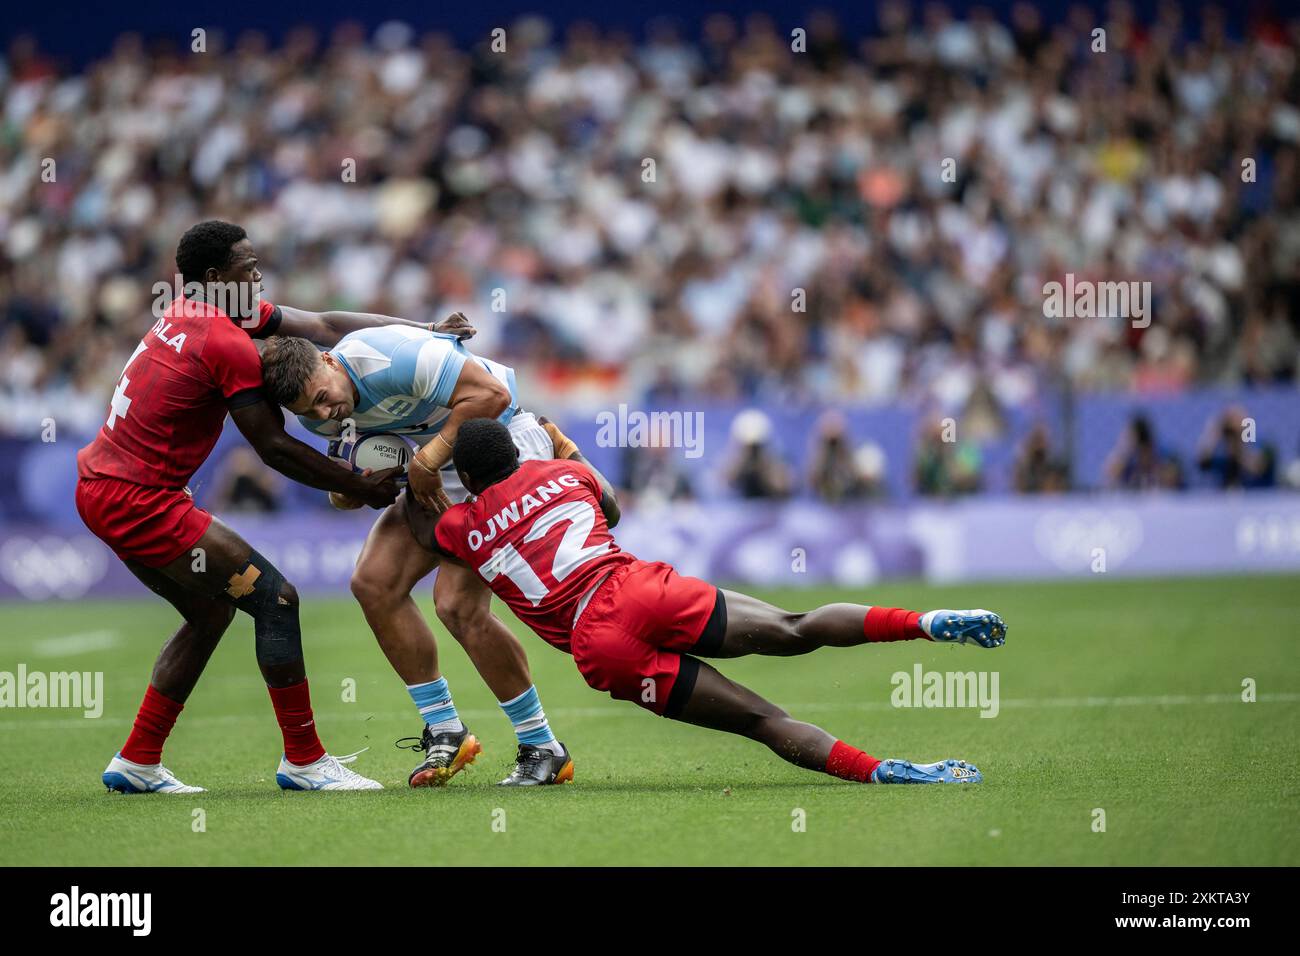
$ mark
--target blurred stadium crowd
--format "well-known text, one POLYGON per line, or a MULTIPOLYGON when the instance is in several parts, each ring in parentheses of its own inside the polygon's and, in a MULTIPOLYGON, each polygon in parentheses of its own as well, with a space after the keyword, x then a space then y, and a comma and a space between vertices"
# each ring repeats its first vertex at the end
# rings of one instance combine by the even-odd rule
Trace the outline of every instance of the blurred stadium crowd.
MULTIPOLYGON (((260 34, 208 35, 203 54, 120 36, 110 56, 75 73, 61 69, 29 41, 13 44, 0 69, 0 434, 35 435, 52 409, 70 431, 94 431, 119 372, 150 318, 154 282, 172 282, 175 241, 193 221, 216 216, 244 224, 259 251, 271 301, 433 318, 461 309, 478 322, 477 351, 517 366, 528 397, 549 410, 625 400, 658 408, 703 398, 744 403, 899 403, 951 412, 1029 407, 1050 389, 1165 394, 1207 385, 1295 384, 1300 336, 1300 69, 1300 21, 1255 20, 1243 36, 1230 38, 1214 6, 1190 19, 1172 2, 1145 24, 1122 2, 1048 26, 1030 4, 1015 7, 1007 23, 979 10, 957 20, 941 4, 881 3, 877 34, 851 41, 827 14, 807 20, 807 52, 792 52, 789 30, 763 18, 714 17, 690 40, 659 24, 642 43, 580 23, 558 34, 539 18, 508 24, 506 52, 460 48, 393 22, 376 31, 300 29, 275 48, 260 34), (1047 319, 1043 284, 1064 277, 1152 282, 1154 321, 1138 330, 1125 318, 1047 319), (1093 52, 1095 27, 1105 28, 1105 53, 1093 52)), ((832 497, 869 495, 879 456, 830 443, 816 454, 806 483, 832 497)), ((1178 486, 1135 422, 1108 467, 1113 484, 1178 486)), ((938 494, 970 490, 960 451, 921 436, 913 465, 918 489, 938 494)), ((1044 433, 1026 439, 1013 483, 1022 491, 1053 490, 1069 480, 1044 433)), ((791 485, 778 464, 738 463, 736 488, 791 485)), ((1219 467, 1229 485, 1270 464, 1219 467)))

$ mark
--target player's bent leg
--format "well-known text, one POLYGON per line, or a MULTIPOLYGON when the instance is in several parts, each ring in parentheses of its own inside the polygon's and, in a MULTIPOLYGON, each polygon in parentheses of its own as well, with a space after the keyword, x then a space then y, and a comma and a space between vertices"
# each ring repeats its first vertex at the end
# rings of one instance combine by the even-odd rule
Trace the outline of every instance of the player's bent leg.
POLYGON ((403 498, 382 513, 369 533, 352 578, 351 588, 385 656, 403 682, 423 720, 420 737, 399 739, 396 746, 424 753, 424 759, 407 777, 411 787, 441 787, 481 753, 481 744, 458 717, 446 679, 440 674, 435 636, 412 596, 415 585, 438 566, 438 557, 419 544, 412 533, 403 498))
POLYGON ((126 561, 126 566, 144 584, 175 607, 185 621, 163 646, 155 663, 150 683, 126 742, 101 775, 107 789, 121 793, 202 793, 202 788, 185 785, 160 763, 163 746, 213 651, 229 626, 236 609, 230 604, 184 588, 159 571, 134 561, 126 561))
POLYGON ((342 766, 349 758, 338 758, 326 753, 317 733, 303 661, 297 592, 275 567, 229 527, 214 519, 193 550, 158 570, 181 586, 224 600, 253 617, 256 655, 282 734, 284 749, 277 780, 284 789, 375 789, 381 786, 342 766))
POLYGON ((964 642, 971 640, 985 647, 997 647, 1005 642, 1006 626, 999 616, 990 611, 931 611, 925 613, 903 609, 841 603, 823 606, 807 612, 789 612, 741 592, 723 591, 726 608, 726 628, 720 645, 706 656, 733 657, 754 654, 773 656, 790 656, 802 654, 824 647, 849 647, 863 644, 920 639, 964 642))
POLYGON ((419 546, 412 534, 403 511, 403 502, 385 509, 375 523, 366 539, 351 580, 351 588, 382 650, 397 673, 408 686, 436 680, 439 675, 437 649, 433 632, 412 597, 412 588, 438 566, 438 557, 419 546))
POLYGON ((860 783, 978 783, 983 779, 977 769, 963 761, 949 759, 933 764, 918 764, 896 759, 879 760, 843 742, 815 725, 795 720, 782 709, 721 674, 705 662, 684 655, 678 681, 690 681, 690 691, 677 695, 681 700, 680 709, 668 708, 663 715, 682 721, 744 736, 763 744, 784 759, 799 766, 860 783))
POLYGON ((677 681, 691 683, 687 694, 676 693, 681 702, 677 707, 672 697, 663 715, 684 722, 746 737, 763 744, 783 759, 807 769, 824 770, 837 739, 817 726, 796 720, 782 709, 749 689, 727 678, 706 662, 683 654, 677 681))
POLYGON ((299 616, 299 598, 296 590, 264 556, 254 550, 241 570, 229 578, 226 593, 236 606, 254 619, 255 651, 258 664, 268 688, 279 689, 302 683, 306 679, 299 616))
POLYGON ((268 560, 254 550, 241 536, 218 520, 214 519, 192 550, 159 569, 160 573, 185 588, 228 603, 250 615, 254 621, 256 657, 268 686, 279 687, 301 682, 305 677, 298 620, 298 597, 295 589, 268 560))
POLYGON ((499 785, 505 786, 534 786, 571 781, 574 769, 571 755, 553 733, 530 675, 525 650, 516 637, 491 611, 491 592, 469 568, 453 562, 442 562, 433 590, 438 617, 466 651, 476 669, 497 698, 499 704, 514 728, 518 744, 515 765, 499 785))
POLYGON ((129 560, 125 565, 140 581, 171 604, 182 616, 183 624, 164 644, 156 660, 151 678, 151 685, 170 699, 183 705, 201 676, 211 655, 231 623, 236 610, 231 603, 183 587, 158 570, 129 560))

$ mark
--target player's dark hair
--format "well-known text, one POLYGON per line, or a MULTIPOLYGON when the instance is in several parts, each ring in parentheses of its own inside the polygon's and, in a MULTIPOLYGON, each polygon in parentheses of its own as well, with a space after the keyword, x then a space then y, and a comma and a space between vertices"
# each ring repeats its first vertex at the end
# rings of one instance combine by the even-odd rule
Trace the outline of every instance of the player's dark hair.
POLYGON ((466 421, 460 426, 453 448, 453 460, 456 468, 480 488, 484 488, 506 477, 518 468, 518 451, 507 427, 496 419, 478 418, 466 421))
POLYGON ((233 257, 232 245, 248 237, 246 231, 238 225, 218 220, 208 220, 190 227, 182 236, 176 250, 176 263, 185 284, 205 282, 207 269, 212 268, 222 271, 229 267, 233 257))
POLYGON ((288 406, 301 395, 320 360, 320 353, 316 346, 303 337, 273 336, 267 340, 262 352, 263 390, 270 399, 281 406, 288 406))

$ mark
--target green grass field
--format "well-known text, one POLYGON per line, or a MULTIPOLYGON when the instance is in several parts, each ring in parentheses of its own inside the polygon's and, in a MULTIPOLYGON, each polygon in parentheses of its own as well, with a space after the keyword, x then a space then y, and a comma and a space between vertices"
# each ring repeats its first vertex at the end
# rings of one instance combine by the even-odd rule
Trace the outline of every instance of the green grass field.
MULTIPOLYGON (((576 784, 528 791, 495 789, 514 753, 512 730, 456 644, 440 636, 443 666, 462 714, 484 743, 484 755, 446 790, 408 790, 404 782, 415 755, 393 748, 393 740, 419 731, 413 708, 351 600, 308 600, 302 619, 317 720, 327 747, 340 754, 371 746, 355 766, 390 788, 381 793, 281 793, 274 782, 280 737, 254 664, 251 623, 241 615, 219 649, 171 738, 164 761, 185 780, 210 790, 194 797, 106 795, 98 775, 125 737, 155 654, 175 615, 159 601, 0 606, 0 670, 103 670, 106 704, 99 720, 68 710, 0 710, 5 770, 0 788, 0 862, 11 864, 872 864, 1295 865, 1300 863, 1300 761, 1300 658, 1296 642, 1300 579, 1270 577, 937 587, 892 583, 872 591, 877 603, 915 607, 986 606, 1000 611, 1011 625, 1007 646, 995 651, 921 643, 822 651, 806 657, 722 662, 725 673, 876 756, 964 757, 978 763, 987 781, 974 787, 863 787, 793 768, 753 743, 665 721, 587 689, 570 660, 528 633, 524 639, 551 723, 576 756, 576 784), (1001 713, 989 720, 973 709, 897 709, 890 706, 891 675, 919 662, 928 670, 998 671, 1001 713), (1257 681, 1258 701, 1240 701, 1244 678, 1257 681), (356 703, 341 700, 346 678, 356 680, 356 703), (206 832, 194 832, 195 809, 204 810, 206 832), (1105 812, 1105 832, 1094 832, 1095 809, 1105 812)), ((861 597, 840 590, 766 591, 767 599, 794 609, 861 597)))

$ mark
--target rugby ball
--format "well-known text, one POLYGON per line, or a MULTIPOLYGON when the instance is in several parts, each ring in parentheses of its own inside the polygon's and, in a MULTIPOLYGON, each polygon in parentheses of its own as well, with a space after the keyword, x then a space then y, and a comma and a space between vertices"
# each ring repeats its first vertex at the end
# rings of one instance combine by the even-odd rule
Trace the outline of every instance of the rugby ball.
MULTIPOLYGON (((349 445, 345 443, 340 447, 341 456, 348 460, 355 471, 360 472, 367 470, 378 471, 394 467, 407 467, 414 453, 413 445, 403 436, 387 433, 376 433, 362 436, 349 445)), ((404 475, 398 479, 405 481, 404 475)))

